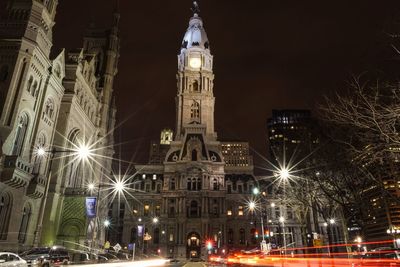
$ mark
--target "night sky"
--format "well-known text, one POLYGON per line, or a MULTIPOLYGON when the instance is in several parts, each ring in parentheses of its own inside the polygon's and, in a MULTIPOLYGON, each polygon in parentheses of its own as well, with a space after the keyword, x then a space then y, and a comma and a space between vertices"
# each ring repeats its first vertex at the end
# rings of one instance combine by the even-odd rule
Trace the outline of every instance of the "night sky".
MULTIPOLYGON (((254 149, 262 154, 267 155, 266 133, 266 122, 272 109, 313 109, 323 96, 340 88, 351 73, 359 73, 375 65, 382 43, 382 33, 395 15, 400 15, 400 0, 342 0, 275 1, 261 0, 244 1, 234 0, 202 0, 200 4, 203 21, 209 38, 214 59, 216 108, 215 123, 220 140, 233 139, 247 140, 254 149)), ((118 77, 114 86, 118 111, 118 120, 122 123, 116 132, 117 142, 129 142, 121 146, 122 157, 136 162, 146 160, 150 140, 157 140, 162 129, 167 127, 175 129, 175 108, 177 56, 191 13, 191 0, 120 0, 121 18, 121 54, 118 77)), ((58 7, 54 37, 55 48, 68 48, 81 47, 85 29, 93 20, 97 26, 110 26, 112 18, 113 0, 62 0, 58 7)))

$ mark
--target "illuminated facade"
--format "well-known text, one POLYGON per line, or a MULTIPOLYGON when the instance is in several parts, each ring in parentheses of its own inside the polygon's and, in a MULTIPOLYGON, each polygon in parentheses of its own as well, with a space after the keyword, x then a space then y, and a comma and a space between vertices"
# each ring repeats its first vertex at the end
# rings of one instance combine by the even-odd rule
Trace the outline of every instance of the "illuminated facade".
POLYGON ((176 109, 176 129, 174 139, 165 144, 162 138, 154 147, 154 153, 151 153, 150 164, 136 166, 137 173, 132 181, 135 199, 129 199, 129 205, 124 205, 124 213, 119 220, 123 222, 123 232, 117 240, 123 244, 134 243, 144 251, 156 253, 159 248, 162 255, 182 258, 205 257, 207 253, 205 246, 206 240, 212 240, 214 250, 222 251, 222 249, 256 247, 259 241, 254 238, 254 225, 249 223, 253 221, 244 201, 250 197, 252 189, 256 184, 252 171, 253 167, 247 143, 232 143, 242 155, 233 154, 229 152, 224 153, 231 162, 228 167, 224 159, 223 147, 228 147, 228 143, 219 143, 214 127, 214 107, 215 103, 214 90, 213 57, 210 46, 196 2, 194 2, 193 14, 183 40, 178 58, 176 109), (161 161, 156 154, 165 148, 169 148, 161 161), (139 230, 143 228, 147 234, 143 237, 139 230), (153 217, 158 217, 158 222, 154 224, 153 217), (235 161, 236 156, 240 162, 235 161))
POLYGON ((58 0, 35 0, 33 1, 1 1, 0 7, 0 144, 2 149, 0 155, 0 251, 16 251, 26 249, 34 244, 61 244, 65 241, 85 243, 88 224, 83 207, 86 191, 82 189, 89 179, 102 179, 101 174, 109 175, 111 160, 104 157, 99 160, 104 169, 95 168, 93 172, 74 162, 68 162, 67 154, 55 155, 51 165, 50 156, 40 157, 34 152, 37 147, 50 151, 54 148, 67 151, 73 143, 99 141, 98 145, 110 148, 98 152, 104 156, 113 156, 113 142, 112 129, 114 124, 115 110, 112 97, 112 90, 119 52, 117 21, 120 16, 116 13, 113 28, 105 32, 89 31, 84 40, 84 48, 72 51, 59 50, 51 55, 53 29, 58 0), (44 209, 43 228, 37 226, 44 209), (47 192, 46 185, 50 172, 52 175, 47 192), (47 193, 47 201, 43 201, 47 193))

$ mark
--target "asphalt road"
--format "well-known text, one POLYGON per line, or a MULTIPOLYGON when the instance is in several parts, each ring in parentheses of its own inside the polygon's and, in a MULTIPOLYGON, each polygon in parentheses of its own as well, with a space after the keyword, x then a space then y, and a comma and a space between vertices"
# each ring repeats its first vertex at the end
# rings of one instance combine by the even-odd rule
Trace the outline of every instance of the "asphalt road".
POLYGON ((208 266, 204 263, 198 262, 192 262, 188 263, 182 267, 204 267, 208 266))

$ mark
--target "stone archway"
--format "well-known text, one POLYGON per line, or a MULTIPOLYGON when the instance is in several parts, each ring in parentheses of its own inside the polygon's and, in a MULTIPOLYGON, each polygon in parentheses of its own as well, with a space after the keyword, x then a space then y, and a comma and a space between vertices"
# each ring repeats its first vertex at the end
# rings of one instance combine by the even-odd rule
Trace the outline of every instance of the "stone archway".
POLYGON ((187 239, 187 255, 186 255, 188 259, 195 258, 200 258, 201 256, 201 239, 199 234, 195 232, 192 232, 188 234, 187 239))

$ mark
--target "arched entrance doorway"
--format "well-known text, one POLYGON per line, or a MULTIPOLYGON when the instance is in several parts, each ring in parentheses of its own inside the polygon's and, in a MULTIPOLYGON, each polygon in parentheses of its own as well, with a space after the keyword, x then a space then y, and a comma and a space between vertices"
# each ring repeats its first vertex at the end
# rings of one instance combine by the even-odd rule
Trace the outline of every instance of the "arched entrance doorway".
POLYGON ((187 244, 187 258, 200 258, 201 256, 201 241, 199 233, 193 232, 188 235, 187 244))

